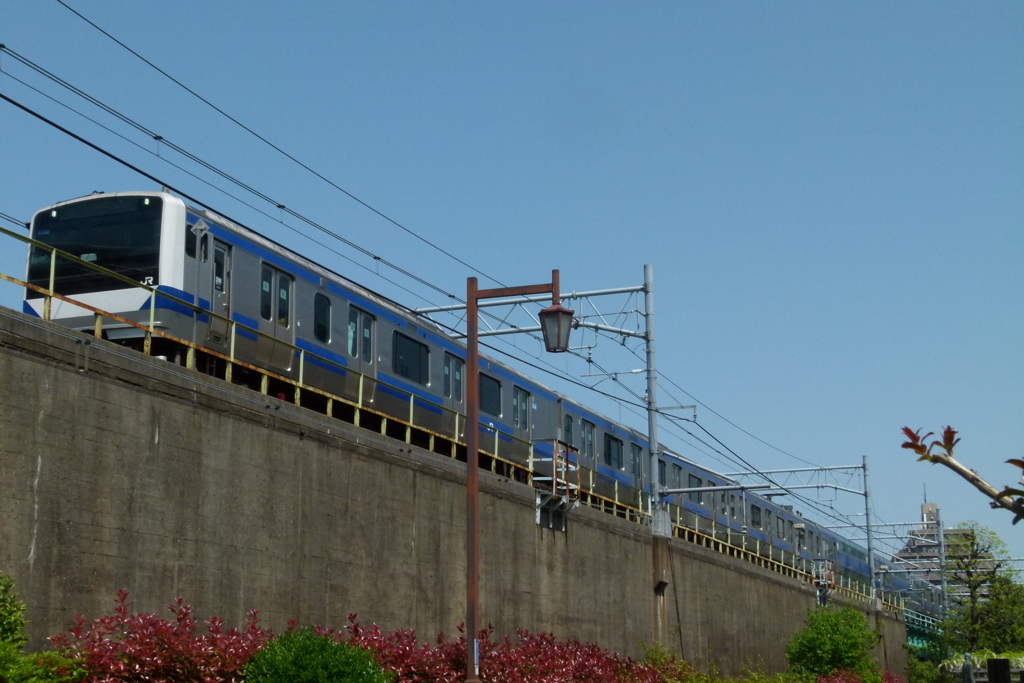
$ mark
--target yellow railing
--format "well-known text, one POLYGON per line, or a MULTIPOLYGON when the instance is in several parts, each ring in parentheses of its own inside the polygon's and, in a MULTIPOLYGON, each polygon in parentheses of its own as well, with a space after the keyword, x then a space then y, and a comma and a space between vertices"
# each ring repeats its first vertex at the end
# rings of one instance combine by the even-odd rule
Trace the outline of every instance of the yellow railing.
MULTIPOLYGON (((458 440, 459 426, 464 423, 465 416, 443 405, 416 395, 404 389, 347 367, 203 308, 167 292, 138 282, 34 240, 0 228, 0 233, 50 252, 50 267, 49 288, 43 288, 2 273, 0 279, 39 293, 43 298, 43 320, 50 320, 53 299, 65 302, 94 314, 93 335, 102 339, 103 320, 108 319, 143 331, 143 353, 150 355, 154 336, 186 347, 185 367, 195 369, 197 352, 225 362, 225 380, 231 382, 235 368, 244 368, 260 375, 260 392, 267 395, 271 379, 293 387, 291 402, 302 406, 302 391, 317 394, 326 400, 326 413, 333 418, 336 404, 348 405, 354 412, 354 424, 362 426, 364 412, 380 419, 380 431, 386 435, 389 423, 397 423, 403 427, 405 443, 413 443, 414 430, 426 435, 431 450, 437 452, 437 439, 448 442, 450 457, 456 457, 457 446, 466 444, 458 440), (141 323, 54 292, 55 266, 58 257, 147 292, 149 296, 149 323, 141 323), (229 331, 228 354, 221 353, 158 329, 156 323, 157 297, 191 310, 194 316, 204 315, 223 323, 229 331), (236 340, 240 330, 289 349, 290 353, 298 357, 297 380, 240 360, 236 356, 236 340), (306 367, 310 359, 358 377, 358 390, 355 400, 336 395, 305 383, 306 367), (371 386, 383 386, 408 398, 408 420, 368 407, 367 394, 371 386), (417 401, 425 405, 424 410, 440 410, 455 425, 453 434, 444 434, 417 423, 417 401)), ((530 483, 530 468, 504 455, 501 443, 504 438, 511 443, 504 448, 532 454, 532 443, 481 422, 480 426, 494 436, 481 441, 481 453, 491 459, 491 471, 519 472, 526 483, 530 483)))
MULTIPOLYGON (((187 349, 184 367, 195 370, 197 352, 225 362, 225 381, 232 382, 234 368, 244 368, 260 375, 260 393, 267 395, 271 379, 293 387, 291 402, 302 406, 302 392, 317 394, 325 401, 325 415, 335 417, 338 403, 351 409, 353 425, 365 426, 364 415, 372 415, 379 423, 379 432, 388 436, 390 422, 400 426, 406 443, 413 444, 415 434, 426 435, 428 449, 439 454, 437 440, 447 443, 449 457, 457 458, 457 446, 466 446, 458 438, 460 425, 466 418, 461 413, 369 376, 205 309, 169 293, 136 281, 1 227, 1 234, 50 252, 49 288, 43 288, 2 273, 0 279, 39 293, 44 297, 43 320, 50 320, 53 299, 64 301, 94 314, 93 336, 102 338, 104 318, 144 331, 143 353, 151 354, 153 336, 166 339, 187 349), (58 256, 149 293, 149 321, 142 323, 96 308, 53 291, 58 256), (224 354, 156 329, 157 296, 189 309, 195 316, 204 315, 223 322, 229 331, 228 353, 224 354), (237 359, 235 352, 237 335, 239 330, 289 348, 299 359, 297 380, 237 359), (305 384, 305 368, 310 359, 359 377, 355 401, 305 384), (408 397, 408 417, 404 419, 367 407, 367 384, 385 386, 408 397), (417 423, 416 401, 448 414, 454 423, 454 434, 443 434, 417 423)), ((723 533, 700 529, 698 517, 678 505, 669 504, 674 536, 730 556, 736 557, 808 583, 814 582, 809 561, 766 542, 733 532, 728 525, 723 533), (686 522, 687 514, 695 519, 692 526, 686 522)), ((580 472, 579 501, 583 504, 640 524, 650 524, 650 496, 644 492, 576 462, 580 472), (597 494, 597 482, 602 479, 611 482, 611 495, 597 494)), ((480 452, 490 459, 490 469, 532 485, 533 444, 481 422, 482 427, 493 434, 493 444, 488 452, 482 439, 480 452), (502 455, 500 445, 503 436, 511 441, 511 448, 528 454, 526 466, 502 455)), ((865 584, 840 576, 835 591, 846 598, 866 602, 872 599, 872 589, 865 584)), ((884 609, 895 612, 903 611, 903 599, 891 594, 883 594, 884 609)))

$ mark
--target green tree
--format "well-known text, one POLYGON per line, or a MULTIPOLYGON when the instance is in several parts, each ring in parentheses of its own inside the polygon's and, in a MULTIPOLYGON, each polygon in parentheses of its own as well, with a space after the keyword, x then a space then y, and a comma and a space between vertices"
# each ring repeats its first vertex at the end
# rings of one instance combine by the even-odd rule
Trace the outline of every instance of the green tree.
POLYGON ((985 649, 1000 652, 1024 649, 1024 586, 1016 582, 1005 566, 1008 550, 997 534, 971 520, 956 527, 962 531, 948 535, 946 568, 949 586, 951 607, 948 618, 941 624, 943 645, 957 652, 974 652, 985 649))
POLYGON ((799 676, 811 679, 840 670, 848 670, 863 676, 877 677, 878 665, 873 655, 873 648, 881 638, 880 634, 869 626, 864 615, 851 607, 847 606, 839 610, 828 608, 809 610, 804 628, 795 634, 787 645, 786 656, 791 671, 799 676))
POLYGON ((1024 586, 1018 583, 1007 573, 1001 573, 994 578, 989 588, 988 598, 982 608, 982 621, 985 626, 979 639, 979 647, 999 653, 1024 651, 1024 586))

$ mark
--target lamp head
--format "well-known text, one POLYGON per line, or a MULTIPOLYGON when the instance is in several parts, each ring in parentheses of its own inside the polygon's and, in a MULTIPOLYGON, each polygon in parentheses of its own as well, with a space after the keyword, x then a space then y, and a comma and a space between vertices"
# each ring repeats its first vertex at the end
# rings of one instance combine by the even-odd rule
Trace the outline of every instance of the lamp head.
POLYGON ((574 312, 558 304, 554 304, 539 313, 546 350, 553 353, 560 353, 568 350, 574 312))

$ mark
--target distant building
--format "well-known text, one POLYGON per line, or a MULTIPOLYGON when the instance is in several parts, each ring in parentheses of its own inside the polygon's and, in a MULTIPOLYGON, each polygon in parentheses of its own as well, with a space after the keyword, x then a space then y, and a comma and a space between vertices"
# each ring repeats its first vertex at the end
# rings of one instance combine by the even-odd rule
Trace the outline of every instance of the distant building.
MULTIPOLYGON (((909 536, 903 548, 892 557, 897 568, 908 572, 914 577, 939 587, 942 582, 939 557, 938 528, 936 521, 939 517, 937 503, 924 503, 921 508, 922 514, 922 521, 919 527, 910 531, 909 536)), ((955 596, 957 581, 951 548, 962 547, 971 540, 972 530, 960 528, 944 528, 942 533, 947 572, 946 575, 947 585, 955 596)))

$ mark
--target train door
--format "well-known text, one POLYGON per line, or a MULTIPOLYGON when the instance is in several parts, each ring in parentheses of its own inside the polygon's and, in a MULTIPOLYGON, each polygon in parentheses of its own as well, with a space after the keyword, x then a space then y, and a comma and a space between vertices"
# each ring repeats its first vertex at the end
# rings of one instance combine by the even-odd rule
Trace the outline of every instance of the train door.
POLYGON ((464 401, 464 370, 465 362, 461 357, 445 352, 444 357, 443 380, 443 392, 445 399, 445 404, 452 412, 446 412, 444 429, 446 434, 452 435, 456 440, 462 439, 465 432, 465 419, 466 407, 464 401), (460 415, 458 420, 459 434, 454 434, 456 418, 456 414, 460 415))
POLYGON ((532 409, 532 398, 530 393, 517 386, 513 386, 512 399, 512 422, 513 434, 515 438, 514 449, 515 454, 523 461, 528 457, 532 440, 532 427, 531 423, 532 409))
MULTIPOLYGON (((186 255, 194 260, 186 263, 186 289, 192 293, 192 301, 203 310, 209 307, 210 286, 212 265, 210 261, 210 241, 209 226, 200 219, 195 225, 186 227, 186 255)), ((208 316, 203 313, 190 312, 192 330, 190 339, 192 343, 203 346, 208 330, 208 316)))
POLYGON ((281 371, 290 371, 294 360, 293 342, 295 325, 294 316, 294 279, 286 273, 264 263, 261 267, 260 286, 260 328, 261 334, 257 342, 257 360, 262 364, 281 371))
POLYGON ((218 240, 214 240, 211 297, 210 311, 221 318, 211 316, 208 337, 210 342, 224 346, 229 345, 229 332, 227 319, 231 317, 230 303, 231 291, 231 247, 218 240))
POLYGON ((368 312, 350 303, 348 312, 346 345, 350 368, 357 372, 346 374, 347 390, 349 395, 365 404, 373 403, 376 395, 376 383, 373 379, 376 374, 376 318, 368 312))

